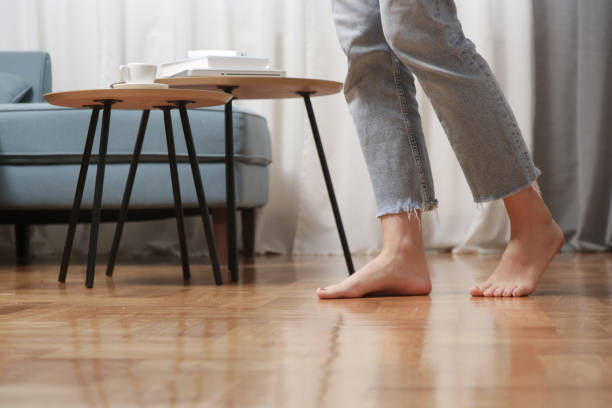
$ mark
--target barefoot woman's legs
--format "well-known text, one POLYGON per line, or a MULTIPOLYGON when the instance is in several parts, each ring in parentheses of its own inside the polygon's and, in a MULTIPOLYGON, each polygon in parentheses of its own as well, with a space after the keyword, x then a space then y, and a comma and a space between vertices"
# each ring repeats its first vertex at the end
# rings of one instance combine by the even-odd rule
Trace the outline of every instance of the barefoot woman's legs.
POLYGON ((494 76, 485 60, 478 54, 472 42, 464 36, 453 0, 380 0, 381 20, 386 40, 397 57, 415 74, 432 103, 460 163, 476 202, 483 202, 504 198, 511 222, 512 238, 497 269, 485 284, 472 288, 471 293, 475 296, 521 296, 531 293, 548 264, 561 245, 562 235, 539 195, 531 186, 540 173, 532 162, 514 116, 494 76))
POLYGON ((383 35, 378 0, 333 0, 334 17, 340 43, 348 58, 349 68, 345 84, 345 95, 355 123, 372 182, 383 231, 383 248, 379 256, 342 283, 317 291, 321 298, 354 297, 373 292, 382 292, 392 294, 428 294, 431 288, 422 243, 419 218, 420 212, 435 208, 437 204, 415 95, 416 90, 413 75, 399 60, 391 50, 383 35))
MULTIPOLYGON (((512 112, 486 61, 477 53, 472 42, 463 35, 453 0, 334 0, 334 17, 340 42, 349 59, 349 70, 345 85, 345 95, 354 119, 370 174, 384 230, 397 231, 390 223, 398 222, 400 218, 385 215, 433 209, 436 205, 429 164, 416 103, 413 73, 418 77, 437 114, 461 165, 476 202, 484 202, 504 198, 512 226, 512 238, 498 268, 485 284, 472 288, 472 295, 520 296, 531 293, 540 277, 562 242, 562 236, 541 199, 530 186, 540 173, 533 163, 512 112)), ((389 289, 386 279, 370 280, 369 274, 391 273, 387 251, 383 242, 382 259, 375 260, 333 291, 319 291, 319 296, 340 297, 389 289)), ((401 235, 391 234, 394 240, 401 240, 401 235)), ((398 284, 397 293, 404 293, 398 284)), ((406 266, 405 273, 413 273, 406 266)))

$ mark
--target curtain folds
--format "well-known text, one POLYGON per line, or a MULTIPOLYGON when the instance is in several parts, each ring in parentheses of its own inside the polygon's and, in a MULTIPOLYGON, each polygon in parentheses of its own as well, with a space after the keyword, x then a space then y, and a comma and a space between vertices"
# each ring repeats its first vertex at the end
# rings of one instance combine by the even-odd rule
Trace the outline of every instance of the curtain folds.
POLYGON ((596 251, 612 251, 612 127, 612 24, 612 2, 605 0, 538 0, 533 3, 534 17, 541 23, 535 28, 536 108, 534 159, 543 171, 540 184, 544 198, 564 232, 566 239, 565 249, 596 251))
MULTIPOLYGON (((43 49, 51 52, 55 91, 107 86, 118 78, 118 65, 132 61, 163 62, 185 56, 188 49, 242 49, 253 55, 269 56, 276 67, 284 68, 290 76, 317 77, 343 81, 347 65, 335 35, 329 0, 229 0, 183 0, 170 2, 161 0, 0 0, 0 49, 13 50, 43 49)), ((298 99, 283 101, 238 101, 239 105, 255 110, 267 117, 272 137, 274 163, 270 167, 271 186, 269 205, 258 211, 257 252, 302 254, 341 254, 341 249, 303 103, 298 99)), ((454 155, 427 99, 419 89, 419 102, 440 206, 437 213, 424 215, 423 228, 426 246, 431 249, 483 252, 502 249, 508 237, 508 222, 501 201, 476 207, 454 155)), ((492 66, 514 110, 529 146, 532 140, 532 0, 497 1, 477 0, 456 0, 465 31, 492 66)), ((312 99, 351 249, 357 253, 372 253, 380 248, 379 222, 375 217, 374 197, 351 118, 342 95, 312 99)), ((130 223, 126 227, 120 255, 144 258, 156 254, 178 254, 174 220, 145 223, 130 223)), ((60 254, 65 226, 39 226, 33 230, 32 251, 39 255, 60 254)), ((187 225, 190 253, 205 254, 203 235, 198 219, 192 218, 187 225)), ((13 239, 11 227, 1 227, 0 249, 12 252, 13 239)), ((102 229, 100 253, 106 252, 112 236, 113 225, 105 225, 102 229)), ((75 250, 85 254, 87 228, 79 228, 75 250)))

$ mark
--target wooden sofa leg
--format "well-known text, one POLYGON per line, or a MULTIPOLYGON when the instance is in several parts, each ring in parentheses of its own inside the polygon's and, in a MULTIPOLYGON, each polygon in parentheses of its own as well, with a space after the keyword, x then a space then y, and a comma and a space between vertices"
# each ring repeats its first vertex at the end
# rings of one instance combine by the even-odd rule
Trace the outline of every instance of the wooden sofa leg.
POLYGON ((245 208, 241 210, 242 229, 243 247, 243 252, 245 257, 254 257, 255 251, 255 208, 245 208))
POLYGON ((214 237, 219 259, 219 262, 221 266, 227 265, 227 212, 226 208, 212 208, 211 212, 213 223, 213 229, 214 237))
POLYGON ((16 261, 17 265, 24 265, 28 264, 29 240, 29 225, 21 223, 19 224, 15 224, 15 231, 16 253, 16 261))

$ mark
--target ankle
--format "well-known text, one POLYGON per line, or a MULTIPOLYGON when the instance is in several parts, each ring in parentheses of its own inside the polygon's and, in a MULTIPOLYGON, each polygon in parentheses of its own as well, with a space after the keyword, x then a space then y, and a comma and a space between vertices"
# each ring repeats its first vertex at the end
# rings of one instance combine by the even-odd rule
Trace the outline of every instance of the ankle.
POLYGON ((402 213, 396 214, 389 214, 381 217, 382 235, 382 253, 389 254, 411 254, 420 252, 424 252, 421 227, 420 212, 413 214, 402 213))
POLYGON ((381 255, 386 256, 413 256, 420 255, 424 254, 424 249, 422 241, 415 241, 411 239, 401 239, 390 242, 384 242, 381 251, 381 255))
POLYGON ((551 213, 536 189, 530 186, 522 190, 518 193, 504 199, 504 203, 511 222, 511 228, 513 233, 528 232, 534 229, 548 226, 555 223, 551 213))

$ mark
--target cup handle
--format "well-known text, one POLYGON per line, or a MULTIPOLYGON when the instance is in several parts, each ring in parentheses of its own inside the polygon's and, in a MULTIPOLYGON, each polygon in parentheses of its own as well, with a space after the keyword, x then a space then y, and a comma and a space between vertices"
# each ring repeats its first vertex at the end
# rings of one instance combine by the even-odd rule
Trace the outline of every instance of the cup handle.
POLYGON ((120 81, 123 82, 129 82, 129 70, 127 65, 122 65, 119 67, 120 75, 120 81))

